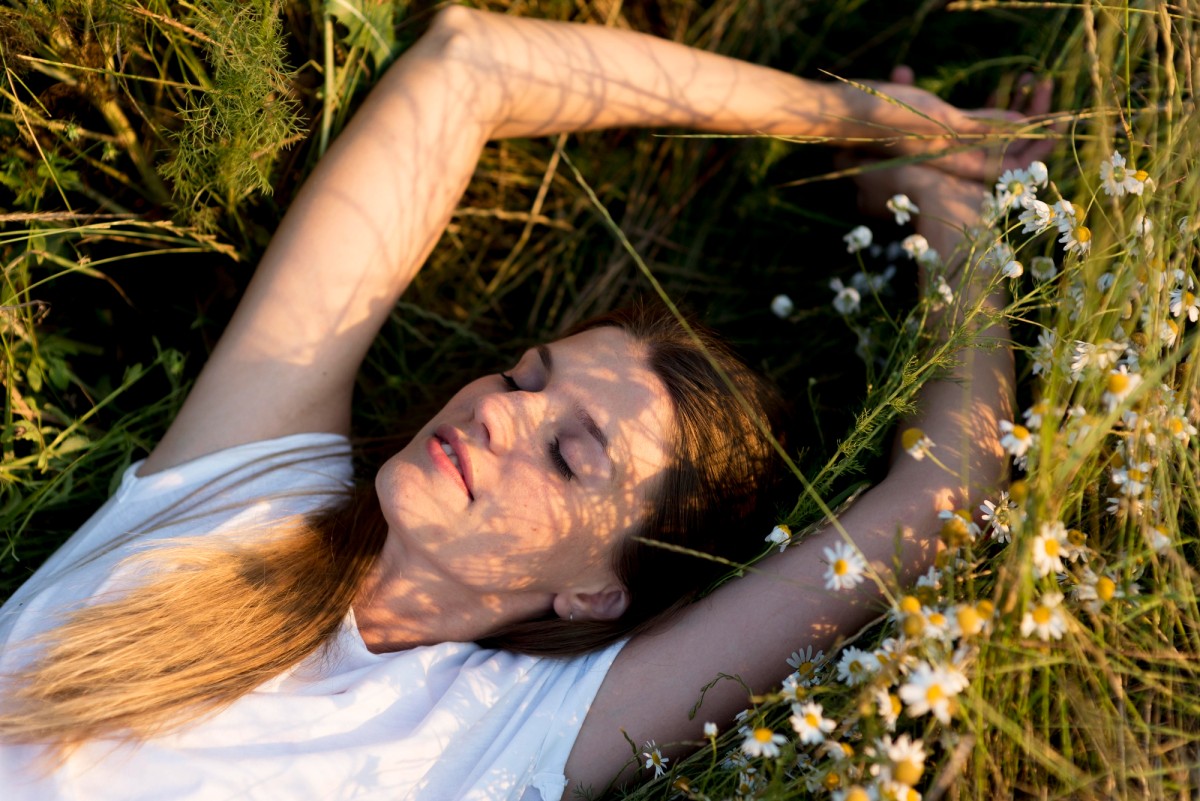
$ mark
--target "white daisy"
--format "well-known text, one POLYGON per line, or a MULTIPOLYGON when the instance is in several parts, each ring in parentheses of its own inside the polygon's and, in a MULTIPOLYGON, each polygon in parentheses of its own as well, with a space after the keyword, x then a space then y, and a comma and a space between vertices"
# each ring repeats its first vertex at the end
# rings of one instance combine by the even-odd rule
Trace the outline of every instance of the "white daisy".
POLYGON ((970 684, 964 674, 955 667, 933 666, 926 662, 921 662, 909 676, 907 682, 899 688, 899 696, 906 705, 908 713, 913 717, 919 717, 930 712, 944 725, 949 724, 950 720, 952 699, 970 684))
POLYGON ((919 209, 905 194, 896 194, 886 202, 886 208, 894 214, 896 224, 902 225, 908 222, 911 218, 911 216, 919 213, 919 209))
POLYGON ((770 728, 758 727, 749 731, 741 745, 741 749, 748 757, 764 757, 771 758, 778 757, 780 753, 780 746, 786 744, 787 738, 783 735, 775 733, 770 728))
POLYGON ((996 201, 1001 211, 1006 211, 1029 200, 1035 199, 1036 186, 1025 171, 1020 169, 1008 169, 1001 175, 995 186, 995 195, 996 201))
POLYGON ((1102 396, 1102 400, 1110 412, 1127 399, 1128 397, 1141 382, 1141 376, 1136 373, 1130 373, 1126 365, 1121 365, 1115 370, 1110 371, 1106 381, 1106 390, 1102 396))
POLYGON ((814 653, 813 646, 809 645, 792 653, 786 661, 789 666, 793 668, 800 684, 804 686, 812 686, 816 677, 817 667, 824 659, 824 650, 818 650, 814 653))
POLYGON ((1175 318, 1185 314, 1191 322, 1196 322, 1200 316, 1200 306, 1195 295, 1182 287, 1170 290, 1170 312, 1175 318))
POLYGON ((1057 273, 1057 268, 1052 258, 1041 256, 1035 256, 1030 261, 1030 272, 1034 279, 1039 282, 1044 282, 1054 278, 1057 273))
POLYGON ((1035 160, 1028 165, 1025 171, 1030 182, 1036 186, 1041 187, 1045 187, 1048 182, 1048 169, 1046 164, 1040 161, 1035 160))
POLYGON ((656 745, 654 740, 650 740, 644 746, 644 750, 642 756, 645 760, 644 768, 649 769, 654 769, 654 778, 661 777, 666 772, 666 765, 670 762, 669 758, 663 755, 656 745))
POLYGON ((703 729, 704 737, 711 739, 717 737, 719 732, 717 724, 713 722, 705 722, 703 729))
POLYGON ((1129 172, 1126 167, 1126 159, 1119 153, 1114 151, 1111 158, 1101 163, 1100 168, 1100 177, 1103 189, 1109 196, 1121 197, 1129 191, 1126 181, 1129 176, 1129 172))
POLYGON ((918 461, 922 460, 929 454, 929 450, 934 447, 934 443, 919 428, 910 428, 901 433, 901 445, 908 454, 918 461))
POLYGON ((1023 226, 1021 234, 1039 234, 1054 226, 1054 211, 1050 205, 1034 198, 1026 205, 1024 211, 1018 216, 1018 220, 1023 226))
POLYGON ((934 292, 940 299, 942 303, 949 305, 954 302, 954 296, 953 291, 943 276, 938 275, 933 288, 934 292))
POLYGON ((873 240, 873 235, 870 229, 862 225, 858 225, 842 238, 847 243, 847 253, 856 253, 870 246, 873 240))
POLYGON ((886 728, 890 731, 894 730, 903 704, 898 697, 890 692, 885 688, 876 688, 873 694, 877 713, 883 721, 886 728))
POLYGON ((1115 599, 1123 598, 1125 594, 1113 577, 1108 574, 1098 574, 1089 567, 1085 566, 1082 570, 1074 590, 1075 597, 1086 610, 1094 614, 1098 614, 1105 604, 1115 599))
POLYGON ((918 259, 931 249, 926 238, 919 234, 911 234, 903 239, 901 243, 902 250, 908 255, 910 259, 918 259))
POLYGON ((839 541, 832 547, 824 547, 823 553, 828 566, 824 575, 827 590, 833 590, 851 589, 865 580, 864 572, 867 565, 859 551, 849 544, 839 541))
POLYGON ((834 308, 841 314, 845 316, 855 313, 859 310, 861 302, 861 294, 851 286, 847 286, 838 278, 832 278, 829 283, 829 287, 836 293, 833 302, 834 308))
POLYGON ((770 533, 766 536, 765 541, 778 545, 781 554, 791 542, 792 534, 790 529, 787 525, 781 524, 774 527, 770 533))
POLYGON ((890 768, 891 778, 903 785, 912 787, 919 781, 923 772, 926 757, 922 740, 912 740, 908 734, 902 734, 893 742, 889 736, 885 736, 879 743, 877 750, 888 757, 891 763, 890 768))
POLYGON ((786 319, 791 316, 794 310, 794 304, 791 298, 785 294, 779 294, 772 299, 770 307, 773 314, 782 319, 786 319))
POLYGON ((1006 420, 1001 420, 998 425, 1001 436, 1000 445, 1011 455, 1019 459, 1025 457, 1034 441, 1032 434, 1027 427, 1006 420))
POLYGON ((1053 205, 1054 216, 1053 214, 1054 224, 1060 233, 1066 232, 1075 228, 1077 224, 1077 219, 1082 217, 1083 211, 1080 207, 1066 200, 1060 200, 1053 205))
POLYGON ((1089 252, 1091 245, 1092 234, 1089 228, 1083 225, 1078 225, 1064 231, 1058 241, 1063 244, 1067 252, 1073 252, 1077 253, 1081 256, 1085 255, 1089 252))
POLYGON ((811 745, 819 744, 825 740, 825 735, 833 731, 837 725, 834 720, 823 717, 823 708, 819 703, 809 702, 794 710, 795 714, 790 717, 790 722, 798 736, 801 743, 811 745))
POLYGON ((1118 486, 1124 495, 1133 497, 1140 496, 1145 489, 1151 477, 1151 464, 1147 462, 1141 462, 1112 468, 1111 482, 1118 486))
POLYGON ((1041 577, 1053 572, 1058 573, 1064 570, 1062 558, 1065 554, 1068 542, 1066 528, 1061 522, 1056 521, 1049 523, 1044 522, 1040 525, 1038 535, 1034 537, 1032 545, 1032 556, 1035 575, 1041 577))
POLYGON ((862 684, 878 671, 880 667, 879 659, 872 653, 851 646, 844 649, 837 665, 838 678, 849 686, 856 686, 862 684))
POLYGON ((1031 353, 1032 366, 1031 371, 1033 375, 1044 374, 1050 374, 1054 365, 1054 351, 1056 346, 1057 334, 1052 330, 1047 329, 1038 333, 1038 344, 1031 353))
POLYGON ((998 502, 994 503, 990 500, 984 500, 979 509, 982 518, 987 524, 994 539, 1003 543, 1009 542, 1011 538, 1010 531, 1016 505, 1011 502, 1007 492, 1002 491, 999 496, 998 502))
POLYGON ((1051 639, 1060 639, 1067 629, 1067 621, 1061 610, 1060 605, 1063 599, 1063 594, 1056 592, 1049 592, 1044 594, 1032 610, 1024 614, 1020 627, 1021 636, 1028 637, 1034 633, 1045 642, 1051 639))
POLYGON ((1024 268, 1020 261, 1014 260, 1009 260, 1001 269, 1001 273, 1005 278, 1014 279, 1019 278, 1024 272, 1024 268))
POLYGON ((1162 528, 1152 525, 1146 528, 1143 532, 1151 549, 1160 554, 1167 552, 1171 545, 1171 538, 1162 528))

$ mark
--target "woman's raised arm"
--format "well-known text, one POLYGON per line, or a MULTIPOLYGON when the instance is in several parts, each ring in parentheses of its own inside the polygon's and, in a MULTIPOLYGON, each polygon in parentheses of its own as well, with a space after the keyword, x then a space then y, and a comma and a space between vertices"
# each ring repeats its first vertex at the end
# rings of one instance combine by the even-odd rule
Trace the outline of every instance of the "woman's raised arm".
MULTIPOLYGON (((310 177, 285 216, 235 314, 175 422, 141 469, 143 475, 236 444, 306 431, 348 432, 354 376, 374 336, 442 233, 488 139, 621 126, 681 126, 712 131, 848 137, 886 136, 904 130, 931 134, 984 131, 988 126, 927 94, 899 85, 887 89, 940 122, 930 121, 843 84, 813 82, 644 35, 600 27, 520 19, 453 7, 441 11, 427 34, 392 66, 310 177)), ((945 147, 944 141, 904 143, 908 147, 945 147)))
MULTIPOLYGON (((703 687, 721 673, 738 676, 753 692, 764 693, 776 685, 790 672, 784 657, 796 647, 830 648, 840 636, 854 633, 883 611, 879 590, 868 580, 853 590, 827 591, 823 550, 844 540, 839 530, 829 523, 799 544, 758 564, 756 572, 729 583, 686 610, 665 630, 634 639, 623 649, 607 675, 571 753, 566 772, 574 784, 601 790, 630 759, 626 734, 639 743, 654 738, 659 744, 702 740, 702 723, 715 720, 723 727, 748 703, 745 687, 727 680, 709 689, 693 720, 689 718, 703 687)), ((931 564, 938 546, 942 510, 973 509, 1002 483, 1007 460, 999 441, 998 420, 1011 418, 1013 368, 1010 348, 972 348, 958 355, 962 363, 947 376, 927 382, 918 396, 919 411, 903 425, 919 428, 937 444, 939 461, 955 470, 952 475, 929 459, 918 461, 896 446, 888 476, 839 517, 838 524, 880 576, 894 575, 893 565, 900 564, 900 585, 908 585, 931 564)), ((896 192, 907 192, 921 209, 916 228, 943 255, 955 252, 965 226, 975 222, 985 187, 926 167, 910 166, 870 176, 859 197, 882 202, 896 192)), ((962 302, 970 304, 983 289, 977 281, 956 286, 962 302)), ((1007 341, 1007 328, 999 324, 980 332, 982 340, 1007 341)), ((1003 299, 992 295, 983 301, 995 310, 1003 299)))

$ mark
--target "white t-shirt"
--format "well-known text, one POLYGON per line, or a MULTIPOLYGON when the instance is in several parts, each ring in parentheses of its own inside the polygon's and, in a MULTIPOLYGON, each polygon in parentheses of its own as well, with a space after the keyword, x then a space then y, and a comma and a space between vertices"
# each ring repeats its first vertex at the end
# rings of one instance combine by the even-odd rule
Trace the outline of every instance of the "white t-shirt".
MULTIPOLYGON (((472 643, 447 643, 382 655, 368 651, 350 614, 325 657, 314 656, 248 694, 214 717, 133 746, 110 741, 90 741, 49 776, 36 772, 40 747, 0 745, 0 793, 5 801, 61 799, 101 800, 332 799, 509 799, 558 801, 566 785, 564 765, 589 707, 621 644, 571 660, 540 658, 484 649, 472 643)), ((266 521, 315 509, 351 480, 349 449, 344 437, 308 433, 231 448, 143 478, 136 477, 137 463, 126 470, 113 497, 0 609, 0 675, 10 673, 28 657, 16 645, 53 627, 60 613, 127 586, 137 576, 119 563, 134 552, 182 536, 247 530, 266 521)))

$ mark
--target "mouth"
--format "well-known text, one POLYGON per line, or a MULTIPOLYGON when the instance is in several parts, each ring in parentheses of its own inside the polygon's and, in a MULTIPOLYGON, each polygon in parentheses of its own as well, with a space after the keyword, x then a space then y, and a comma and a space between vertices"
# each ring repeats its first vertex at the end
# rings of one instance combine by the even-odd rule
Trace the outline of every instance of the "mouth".
POLYGON ((435 431, 429 449, 436 465, 445 472, 457 479, 466 493, 470 501, 474 501, 470 478, 470 463, 464 446, 456 431, 448 426, 444 426, 435 431))

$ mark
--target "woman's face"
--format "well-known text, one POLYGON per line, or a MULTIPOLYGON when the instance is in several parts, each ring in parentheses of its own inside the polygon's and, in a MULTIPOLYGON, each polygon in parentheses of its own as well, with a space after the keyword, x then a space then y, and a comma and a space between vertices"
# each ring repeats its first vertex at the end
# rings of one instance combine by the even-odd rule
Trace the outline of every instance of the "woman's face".
POLYGON ((587 587, 612 581, 611 558, 617 543, 642 519, 666 463, 673 424, 672 405, 660 380, 646 364, 644 347, 621 329, 604 326, 526 352, 505 379, 500 373, 480 378, 460 390, 402 451, 390 459, 377 474, 376 487, 389 529, 389 546, 399 548, 400 560, 418 559, 427 568, 480 593, 527 593, 594 592, 587 587))

